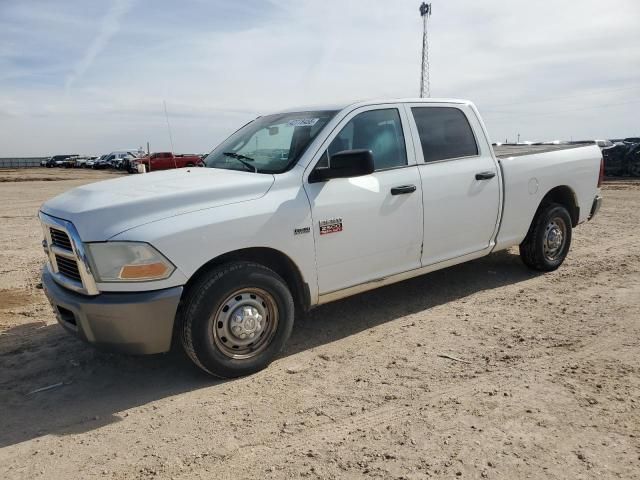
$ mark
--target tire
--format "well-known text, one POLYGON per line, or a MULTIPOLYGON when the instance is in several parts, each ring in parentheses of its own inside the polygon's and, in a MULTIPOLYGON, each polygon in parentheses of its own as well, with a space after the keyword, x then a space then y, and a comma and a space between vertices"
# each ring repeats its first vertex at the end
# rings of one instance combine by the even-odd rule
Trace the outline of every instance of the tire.
POLYGON ((206 273, 190 287, 185 297, 179 320, 179 332, 184 350, 194 363, 209 374, 224 378, 232 378, 254 373, 267 367, 284 346, 291 333, 294 320, 294 301, 285 281, 275 272, 259 264, 247 262, 235 262, 220 266, 206 273))
POLYGON ((188 168, 194 167, 196 166, 192 163, 190 162, 186 164, 187 169, 188 168))
POLYGON ((565 207, 556 203, 547 203, 540 207, 524 240, 520 245, 520 255, 524 264, 535 270, 546 272, 556 270, 564 261, 569 251, 572 235, 572 222, 569 213, 565 207))

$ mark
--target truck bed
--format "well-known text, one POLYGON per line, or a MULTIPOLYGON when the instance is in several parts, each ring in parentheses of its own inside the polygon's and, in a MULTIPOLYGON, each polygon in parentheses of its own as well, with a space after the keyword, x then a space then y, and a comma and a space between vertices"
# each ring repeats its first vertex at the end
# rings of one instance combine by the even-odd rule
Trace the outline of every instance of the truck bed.
POLYGON ((582 143, 567 145, 526 145, 496 147, 504 181, 504 192, 503 213, 496 248, 520 244, 525 237, 535 212, 543 197, 555 187, 569 188, 578 209, 575 224, 587 220, 592 207, 594 198, 597 193, 597 186, 602 155, 599 147, 594 144, 582 143))
POLYGON ((497 145, 493 146, 495 154, 498 158, 503 158, 514 157, 533 154, 543 153, 561 150, 565 150, 583 147, 589 145, 593 145, 593 143, 575 143, 573 144, 547 145, 517 145, 513 144, 503 145, 497 145))

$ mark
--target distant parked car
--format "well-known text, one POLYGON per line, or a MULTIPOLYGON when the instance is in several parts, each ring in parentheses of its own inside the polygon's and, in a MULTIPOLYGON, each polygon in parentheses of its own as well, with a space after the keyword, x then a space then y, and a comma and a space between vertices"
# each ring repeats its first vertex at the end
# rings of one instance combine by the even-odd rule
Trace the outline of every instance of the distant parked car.
POLYGON ((629 162, 628 167, 628 171, 630 175, 636 177, 640 177, 640 142, 631 147, 628 154, 629 162))
MULTIPOLYGON (((78 154, 67 154, 63 155, 55 155, 49 158, 44 165, 44 166, 48 168, 55 167, 60 167, 64 166, 64 162, 68 159, 74 157, 78 157, 78 154)), ((42 166, 42 161, 41 164, 42 166)))
POLYGON ((75 165, 75 161, 77 157, 79 156, 75 155, 64 159, 58 160, 55 161, 55 166, 61 168, 71 168, 75 165))
POLYGON ((79 157, 75 156, 77 157, 71 157, 67 159, 63 160, 60 166, 63 168, 73 168, 76 166, 76 162, 79 157))
POLYGON ((602 139, 596 139, 594 142, 601 148, 605 148, 610 147, 614 145, 610 140, 602 139))
POLYGON ((96 163, 101 160, 105 158, 106 158, 107 155, 101 155, 103 156, 93 157, 86 162, 85 167, 88 168, 95 168, 96 163))
POLYGON ((127 160, 129 162, 136 157, 136 150, 123 150, 121 151, 114 151, 109 154, 102 157, 99 161, 94 164, 94 168, 99 169, 110 168, 121 169, 122 167, 123 161, 127 160))
POLYGON ((111 167, 111 165, 107 160, 108 155, 104 155, 98 159, 94 161, 92 168, 95 169, 106 169, 111 167))
POLYGON ((640 138, 631 137, 624 139, 621 143, 616 143, 611 146, 602 149, 605 173, 608 176, 617 176, 628 175, 636 177, 640 177, 640 138))
POLYGON ((171 152, 157 152, 150 155, 136 159, 129 170, 132 173, 138 172, 137 165, 144 164, 147 172, 152 172, 154 171, 188 167, 203 166, 204 164, 200 155, 188 154, 175 155, 171 152))
POLYGON ((98 157, 88 156, 80 156, 76 158, 73 166, 76 168, 85 168, 87 167, 87 163, 90 160, 97 158, 98 157))
POLYGON ((119 161, 116 167, 119 170, 123 170, 129 172, 133 167, 134 162, 139 158, 131 154, 128 155, 119 159, 119 161))

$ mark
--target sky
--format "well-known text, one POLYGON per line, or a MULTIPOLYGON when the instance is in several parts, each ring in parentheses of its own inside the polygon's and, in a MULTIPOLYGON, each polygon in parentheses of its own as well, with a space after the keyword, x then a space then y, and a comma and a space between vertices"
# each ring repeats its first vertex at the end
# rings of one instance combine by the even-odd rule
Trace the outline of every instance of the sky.
MULTIPOLYGON (((40 156, 65 153, 99 154, 151 144, 151 151, 173 150, 179 153, 201 153, 209 151, 237 128, 257 116, 297 106, 336 104, 373 98, 415 97, 419 95, 422 27, 416 0, 225 0, 55 0, 0 0, 0 156, 40 156)), ((478 105, 493 141, 537 140, 615 138, 640 135, 640 3, 636 0, 540 0, 535 2, 519 0, 432 0, 433 14, 429 20, 431 97, 467 98, 478 105)))

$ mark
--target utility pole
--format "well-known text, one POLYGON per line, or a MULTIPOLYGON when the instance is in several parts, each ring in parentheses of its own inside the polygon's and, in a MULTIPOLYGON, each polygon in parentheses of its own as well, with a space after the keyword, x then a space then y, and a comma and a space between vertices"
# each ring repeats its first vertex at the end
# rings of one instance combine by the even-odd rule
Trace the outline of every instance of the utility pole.
POLYGON ((169 121, 168 112, 167 114, 166 100, 163 100, 164 111, 167 125, 168 129, 170 143, 172 152, 175 153, 173 142, 172 133, 169 121))
MULTIPOLYGON (((174 168, 178 169, 177 168, 177 164, 175 158, 175 152, 172 135, 166 104, 166 100, 163 100, 164 110, 165 115, 168 128, 169 137, 170 141, 172 154, 174 163, 174 168)), ((151 164, 151 159, 149 162, 150 166, 151 164)))
POLYGON ((430 84, 429 69, 428 46, 427 25, 427 21, 432 12, 432 7, 430 3, 423 2, 420 6, 420 14, 423 20, 423 34, 422 57, 421 82, 420 87, 420 98, 430 97, 430 84))

